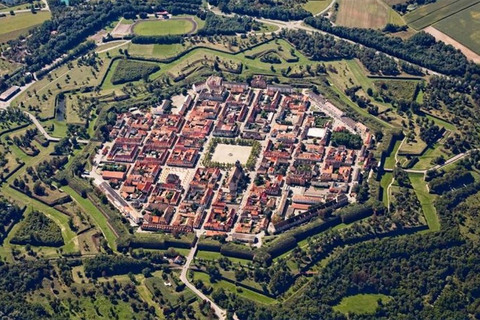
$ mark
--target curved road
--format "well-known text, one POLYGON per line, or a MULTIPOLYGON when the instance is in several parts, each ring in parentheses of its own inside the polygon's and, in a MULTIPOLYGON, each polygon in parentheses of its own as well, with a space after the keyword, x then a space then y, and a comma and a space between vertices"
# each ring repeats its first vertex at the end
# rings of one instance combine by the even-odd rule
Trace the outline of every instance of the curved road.
POLYGON ((215 313, 220 320, 226 319, 226 311, 218 306, 209 298, 199 290, 191 283, 189 282, 187 274, 189 269, 189 267, 194 258, 197 248, 198 241, 196 241, 195 246, 191 250, 187 257, 186 261, 181 271, 180 280, 200 298, 209 302, 211 307, 215 312, 215 313))

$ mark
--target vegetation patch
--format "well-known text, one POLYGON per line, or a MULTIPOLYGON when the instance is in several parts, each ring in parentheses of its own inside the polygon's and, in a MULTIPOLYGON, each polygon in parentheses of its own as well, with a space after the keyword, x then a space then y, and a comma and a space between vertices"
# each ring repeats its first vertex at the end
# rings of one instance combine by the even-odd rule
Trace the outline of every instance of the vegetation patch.
POLYGON ((334 310, 346 314, 352 313, 361 315, 362 314, 373 314, 376 310, 379 305, 387 303, 393 299, 388 296, 381 294, 359 294, 343 298, 338 305, 333 307, 334 310))
POLYGON ((143 79, 148 79, 149 75, 161 69, 155 64, 135 61, 125 59, 121 59, 118 63, 113 74, 111 79, 111 83, 115 85, 138 80, 143 79))
POLYGON ((28 244, 38 246, 48 246, 59 247, 64 245, 64 241, 62 235, 60 227, 43 213, 38 211, 32 211, 21 224, 20 227, 10 242, 14 244, 20 244, 24 245, 28 244))

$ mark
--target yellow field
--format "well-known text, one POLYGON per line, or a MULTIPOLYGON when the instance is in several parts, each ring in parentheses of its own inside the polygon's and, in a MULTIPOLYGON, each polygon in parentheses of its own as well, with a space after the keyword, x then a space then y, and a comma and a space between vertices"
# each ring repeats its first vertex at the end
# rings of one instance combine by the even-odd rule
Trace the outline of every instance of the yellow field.
POLYGON ((392 23, 398 25, 404 25, 405 23, 400 15, 397 13, 385 3, 381 0, 341 0, 339 3, 339 8, 336 20, 336 23, 340 25, 349 27, 372 28, 382 29, 387 23, 392 23))

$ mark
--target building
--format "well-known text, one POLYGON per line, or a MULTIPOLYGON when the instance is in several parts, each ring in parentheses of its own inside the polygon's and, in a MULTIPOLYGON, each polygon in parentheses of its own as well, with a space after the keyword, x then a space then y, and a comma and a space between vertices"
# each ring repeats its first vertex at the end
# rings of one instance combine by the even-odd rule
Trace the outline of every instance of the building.
POLYGON ((20 92, 20 88, 17 86, 12 86, 1 94, 0 95, 0 101, 1 101, 5 102, 9 100, 19 92, 20 92))

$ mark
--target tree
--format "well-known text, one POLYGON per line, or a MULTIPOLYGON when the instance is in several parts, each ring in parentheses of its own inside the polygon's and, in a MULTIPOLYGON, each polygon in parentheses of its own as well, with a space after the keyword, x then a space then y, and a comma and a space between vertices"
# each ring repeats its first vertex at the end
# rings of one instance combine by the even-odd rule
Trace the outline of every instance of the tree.
POLYGON ((36 181, 34 185, 33 190, 36 195, 41 196, 45 195, 45 188, 42 186, 40 180, 36 181))

